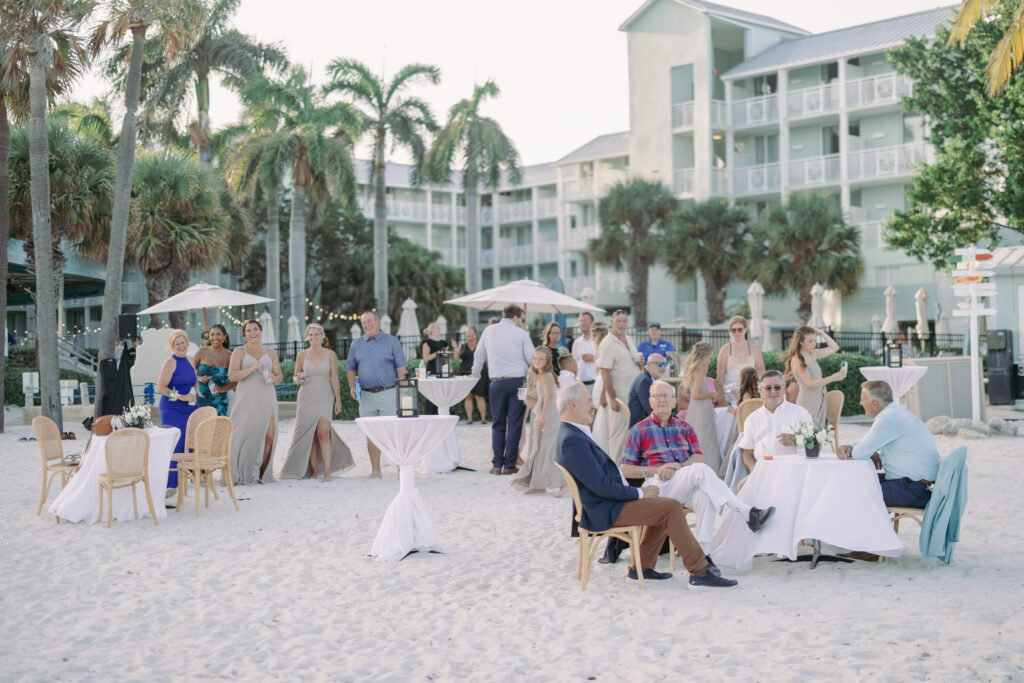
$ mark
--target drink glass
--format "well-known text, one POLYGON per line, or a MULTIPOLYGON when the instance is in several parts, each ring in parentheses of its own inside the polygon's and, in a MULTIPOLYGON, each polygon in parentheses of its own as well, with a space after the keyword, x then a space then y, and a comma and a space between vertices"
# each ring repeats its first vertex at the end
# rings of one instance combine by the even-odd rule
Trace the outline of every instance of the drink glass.
POLYGON ((517 398, 521 401, 525 401, 526 395, 526 387, 519 387, 517 390, 517 398))

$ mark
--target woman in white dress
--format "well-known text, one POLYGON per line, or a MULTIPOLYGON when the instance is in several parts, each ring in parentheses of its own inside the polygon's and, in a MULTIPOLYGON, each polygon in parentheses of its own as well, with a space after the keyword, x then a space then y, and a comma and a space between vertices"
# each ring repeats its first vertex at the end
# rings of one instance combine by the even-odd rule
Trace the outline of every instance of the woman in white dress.
MULTIPOLYGON (((728 326, 732 338, 730 342, 722 346, 718 352, 717 363, 716 387, 718 406, 726 405, 725 387, 739 384, 742 371, 748 367, 754 368, 758 378, 766 371, 761 350, 759 346, 750 342, 746 337, 747 329, 747 320, 742 316, 737 315, 729 319, 728 326)), ((736 404, 738 400, 738 395, 735 400, 729 400, 729 404, 736 404)))
MULTIPOLYGON (((609 411, 605 394, 602 373, 598 372, 593 387, 592 393, 596 410, 592 426, 592 434, 596 443, 607 452, 609 435, 608 415, 609 411)), ((608 334, 609 330, 605 322, 595 322, 592 328, 592 339, 595 347, 598 351, 598 357, 595 357, 595 366, 599 357, 599 350, 602 342, 608 334)))
POLYGON ((234 425, 231 448, 231 472, 235 484, 254 484, 275 481, 271 464, 278 433, 278 411, 275 384, 284 380, 276 351, 261 345, 262 326, 257 319, 249 319, 243 325, 243 334, 247 343, 232 350, 228 374, 229 381, 238 383, 230 417, 234 425))

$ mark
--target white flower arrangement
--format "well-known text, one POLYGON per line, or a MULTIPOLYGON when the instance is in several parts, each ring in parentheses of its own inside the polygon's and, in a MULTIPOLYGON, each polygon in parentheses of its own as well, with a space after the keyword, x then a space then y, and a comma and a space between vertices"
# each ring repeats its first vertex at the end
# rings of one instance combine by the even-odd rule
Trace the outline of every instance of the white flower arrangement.
POLYGON ((175 388, 170 388, 168 396, 169 401, 175 401, 179 400, 179 393, 175 388))
POLYGON ((794 441, 797 446, 801 448, 814 448, 831 442, 834 438, 834 431, 831 425, 820 425, 816 423, 800 422, 794 433, 794 441))
POLYGON ((125 409, 121 417, 121 421, 125 426, 132 427, 144 427, 152 424, 152 417, 149 405, 143 404, 136 404, 125 409))

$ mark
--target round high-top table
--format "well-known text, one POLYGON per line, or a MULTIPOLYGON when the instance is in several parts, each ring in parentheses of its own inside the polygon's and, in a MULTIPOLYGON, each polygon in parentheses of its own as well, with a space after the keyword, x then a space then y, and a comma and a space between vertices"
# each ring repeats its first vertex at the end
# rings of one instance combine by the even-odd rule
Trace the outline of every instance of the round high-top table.
MULTIPOLYGON (((446 378, 428 378, 418 380, 418 389, 426 398, 437 406, 439 415, 446 416, 450 414, 449 408, 462 402, 480 379, 468 376, 446 378)), ((425 456, 419 467, 419 473, 432 474, 450 472, 459 465, 460 457, 456 438, 453 430, 442 444, 425 456)))
POLYGON ((383 454, 400 467, 400 486, 398 494, 389 504, 371 549, 371 554, 379 561, 397 561, 414 551, 441 551, 441 541, 434 528, 424 503, 415 485, 415 470, 420 461, 446 439, 458 420, 458 416, 423 416, 407 418, 381 416, 356 418, 356 423, 371 442, 378 446, 383 454))
MULTIPOLYGON (((83 455, 79 469, 49 508, 50 512, 63 519, 72 522, 86 521, 89 525, 99 520, 99 493, 97 476, 106 472, 105 444, 108 437, 94 435, 86 451, 83 455)), ((169 466, 180 432, 176 427, 149 427, 144 430, 149 436, 148 470, 151 493, 157 518, 166 518, 167 514, 163 501, 168 476, 169 466)), ((134 520, 131 489, 126 487, 114 490, 112 509, 114 518, 119 521, 134 520)), ((144 504, 139 506, 139 519, 149 516, 148 507, 144 504)))
POLYGON ((893 400, 898 403, 901 397, 924 375, 928 368, 924 366, 906 366, 895 368, 883 366, 870 366, 860 368, 861 374, 867 379, 873 381, 881 380, 887 382, 893 391, 893 400))
POLYGON ((902 554, 903 546, 892 527, 873 463, 869 460, 839 460, 833 453, 823 453, 817 458, 807 458, 803 455, 775 455, 772 460, 759 461, 739 494, 741 500, 758 508, 777 507, 774 515, 756 535, 750 531, 744 518, 731 509, 727 510, 712 542, 711 555, 717 564, 742 569, 751 569, 753 555, 764 553, 783 555, 795 561, 799 542, 804 539, 814 539, 852 551, 865 551, 893 557, 902 554))

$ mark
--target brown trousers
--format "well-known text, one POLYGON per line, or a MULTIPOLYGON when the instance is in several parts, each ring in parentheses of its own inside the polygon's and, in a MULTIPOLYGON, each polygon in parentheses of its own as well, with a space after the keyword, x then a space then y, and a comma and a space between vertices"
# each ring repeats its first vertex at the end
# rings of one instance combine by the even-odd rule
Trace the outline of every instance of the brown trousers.
POLYGON ((658 555, 663 545, 666 535, 670 538, 688 571, 695 574, 705 569, 707 564, 703 550, 688 527, 681 503, 673 499, 662 497, 655 497, 626 502, 613 526, 626 526, 643 525, 647 527, 640 549, 641 562, 644 569, 655 568, 658 555))

